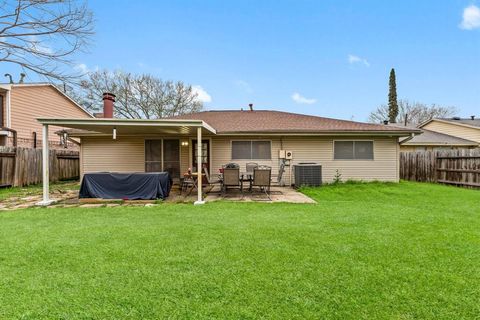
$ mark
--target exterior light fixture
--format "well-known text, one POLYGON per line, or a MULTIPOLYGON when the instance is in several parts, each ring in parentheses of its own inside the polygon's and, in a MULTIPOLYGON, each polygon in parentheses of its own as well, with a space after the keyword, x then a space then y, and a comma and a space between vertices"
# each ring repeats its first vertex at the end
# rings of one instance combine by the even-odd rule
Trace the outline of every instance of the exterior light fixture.
POLYGON ((113 129, 113 139, 116 140, 116 138, 117 132, 115 126, 113 129))
POLYGON ((189 145, 189 142, 187 141, 182 141, 181 144, 181 146, 185 147, 189 145))
POLYGON ((65 149, 68 147, 68 134, 65 130, 63 133, 63 145, 65 149))

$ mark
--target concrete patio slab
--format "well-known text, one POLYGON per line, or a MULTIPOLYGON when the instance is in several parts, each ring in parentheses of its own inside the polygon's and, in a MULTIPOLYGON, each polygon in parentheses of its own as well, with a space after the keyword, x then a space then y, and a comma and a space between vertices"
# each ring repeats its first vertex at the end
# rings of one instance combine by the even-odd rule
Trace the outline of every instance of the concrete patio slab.
MULTIPOLYGON (((225 195, 222 195, 219 185, 213 188, 207 188, 206 192, 205 201, 208 202, 223 200, 245 202, 268 202, 273 203, 277 202, 294 203, 316 203, 315 201, 302 193, 290 187, 279 187, 277 186, 271 187, 270 200, 265 193, 258 190, 253 190, 252 192, 245 190, 243 194, 237 189, 229 189, 225 195)), ((186 203, 194 202, 196 199, 195 190, 189 194, 186 192, 181 192, 178 188, 172 190, 170 197, 165 201, 170 202, 188 202, 186 203)))

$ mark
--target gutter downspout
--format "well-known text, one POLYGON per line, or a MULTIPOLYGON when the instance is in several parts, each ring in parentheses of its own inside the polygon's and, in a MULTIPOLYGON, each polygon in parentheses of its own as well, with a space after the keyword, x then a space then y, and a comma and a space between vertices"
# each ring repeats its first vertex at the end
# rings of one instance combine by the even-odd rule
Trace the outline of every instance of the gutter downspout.
POLYGON ((415 133, 411 133, 411 135, 407 138, 400 142, 398 143, 401 144, 402 144, 409 141, 415 137, 416 135, 415 133))

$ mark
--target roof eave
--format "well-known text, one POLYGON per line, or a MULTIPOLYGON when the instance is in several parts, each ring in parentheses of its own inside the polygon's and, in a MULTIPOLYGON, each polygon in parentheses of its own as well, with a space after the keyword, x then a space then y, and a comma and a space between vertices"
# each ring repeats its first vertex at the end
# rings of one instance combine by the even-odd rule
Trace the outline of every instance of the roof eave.
POLYGON ((183 126, 196 127, 201 127, 214 134, 216 134, 216 130, 207 123, 201 120, 167 120, 135 119, 126 119, 94 118, 90 119, 82 118, 74 118, 70 119, 60 118, 37 118, 37 121, 44 125, 52 125, 68 127, 70 124, 71 126, 78 125, 103 126, 142 126, 160 127, 158 126, 169 127, 183 126))
POLYGON ((366 135, 370 136, 374 135, 389 136, 396 136, 400 137, 405 136, 409 136, 413 133, 421 134, 421 130, 409 131, 350 131, 343 131, 327 130, 325 131, 266 131, 232 132, 217 132, 217 135, 263 135, 284 136, 288 135, 295 136, 320 136, 343 135, 366 135))
POLYGON ((477 143, 439 143, 419 142, 409 142, 411 141, 403 143, 404 142, 400 142, 401 145, 412 146, 418 146, 422 145, 429 146, 470 146, 474 147, 480 145, 477 143))

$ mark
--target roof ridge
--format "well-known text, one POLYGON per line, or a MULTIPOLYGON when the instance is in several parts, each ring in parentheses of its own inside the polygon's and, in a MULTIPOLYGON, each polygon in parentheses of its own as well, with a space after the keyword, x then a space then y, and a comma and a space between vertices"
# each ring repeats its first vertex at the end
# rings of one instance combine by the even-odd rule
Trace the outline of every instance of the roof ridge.
POLYGON ((186 114, 169 117, 166 119, 201 119, 215 128, 220 133, 276 132, 282 133, 299 132, 303 133, 308 132, 365 132, 369 131, 374 132, 398 132, 407 133, 416 132, 420 133, 419 129, 392 127, 377 123, 370 123, 350 120, 338 119, 306 114, 275 110, 220 110, 207 110, 186 114))
POLYGON ((367 125, 376 125, 383 126, 383 124, 365 122, 363 121, 358 121, 334 118, 322 116, 307 114, 297 113, 288 111, 276 110, 267 109, 253 110, 230 110, 226 109, 228 110, 205 110, 184 115, 192 115, 200 113, 215 112, 266 112, 279 113, 305 117, 311 117, 329 120, 346 122, 353 123, 359 123, 367 125))

